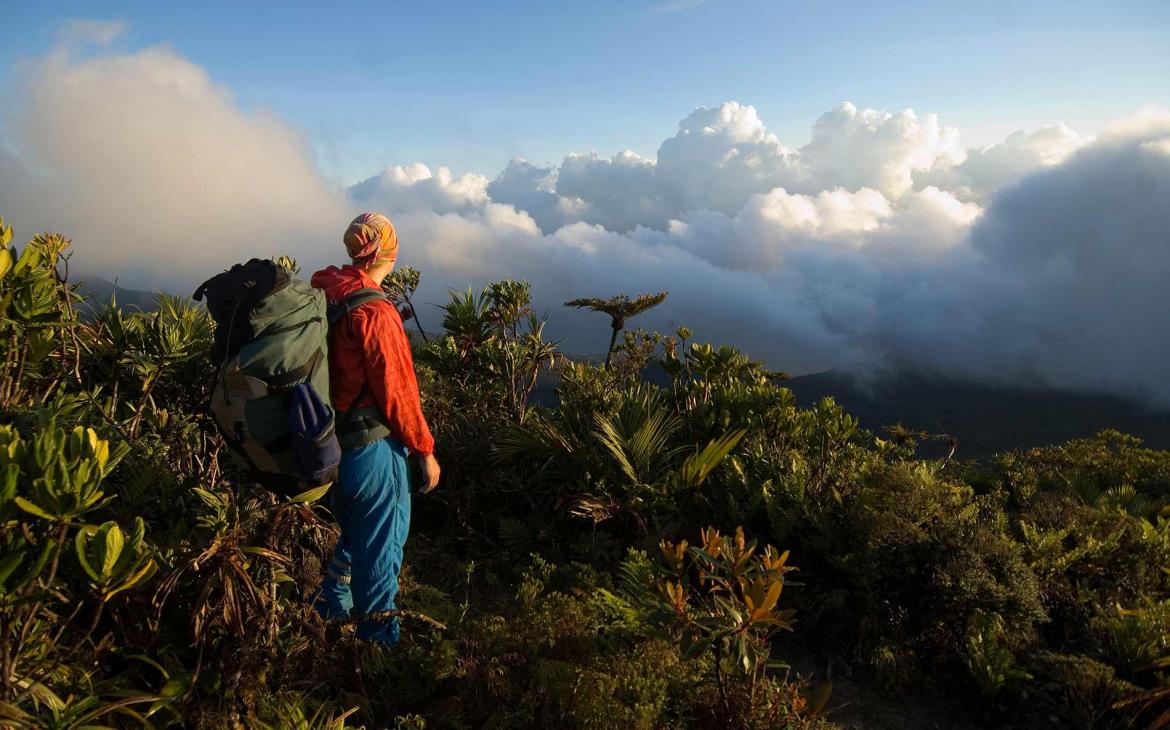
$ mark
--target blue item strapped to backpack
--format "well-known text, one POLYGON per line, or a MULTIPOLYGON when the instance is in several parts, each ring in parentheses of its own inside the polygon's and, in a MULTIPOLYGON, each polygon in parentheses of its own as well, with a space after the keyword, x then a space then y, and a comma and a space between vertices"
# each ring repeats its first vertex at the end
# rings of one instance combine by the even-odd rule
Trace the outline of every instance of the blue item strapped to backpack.
POLYGON ((302 383, 295 386, 289 398, 288 424, 297 466, 303 478, 309 482, 322 482, 336 473, 341 455, 340 445, 335 435, 335 424, 332 410, 323 402, 310 383, 302 383))

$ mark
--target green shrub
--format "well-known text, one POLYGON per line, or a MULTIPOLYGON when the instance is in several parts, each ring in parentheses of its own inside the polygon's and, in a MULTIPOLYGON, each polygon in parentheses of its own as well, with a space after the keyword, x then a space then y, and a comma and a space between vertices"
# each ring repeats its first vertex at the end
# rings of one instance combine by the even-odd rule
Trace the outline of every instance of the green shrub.
POLYGON ((1170 602, 1162 602, 1128 610, 1116 605, 1108 608, 1091 622, 1091 628, 1097 640, 1099 656, 1127 677, 1133 677, 1142 670, 1147 670, 1170 649, 1170 602))
POLYGON ((977 614, 971 621, 966 639, 964 656, 969 672, 984 696, 990 698, 994 697, 1010 683, 1031 680, 1032 675, 1020 668, 1013 653, 1005 646, 1004 628, 1002 620, 996 615, 977 614))
POLYGON ((1084 656, 1059 654, 1051 652, 1039 652, 1030 659, 1029 666, 1039 683, 1037 687, 1038 695, 1047 700, 1046 712, 1077 728, 1128 727, 1133 713, 1117 710, 1116 704, 1138 693, 1137 687, 1115 676, 1115 670, 1110 666, 1084 656))

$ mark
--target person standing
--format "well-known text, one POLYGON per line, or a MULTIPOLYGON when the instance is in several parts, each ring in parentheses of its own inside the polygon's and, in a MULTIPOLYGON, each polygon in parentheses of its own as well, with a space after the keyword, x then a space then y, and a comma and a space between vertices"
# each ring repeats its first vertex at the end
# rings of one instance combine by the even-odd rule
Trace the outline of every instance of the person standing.
MULTIPOLYGON (((316 271, 310 282, 333 304, 347 304, 348 313, 331 327, 329 346, 331 392, 342 451, 338 481, 333 485, 331 504, 342 531, 314 605, 326 619, 394 610, 404 546, 409 532, 410 504, 408 453, 419 459, 422 475, 421 494, 436 488, 442 471, 434 455, 434 440, 421 409, 419 391, 409 342, 400 316, 390 300, 377 296, 361 299, 362 290, 376 295, 384 278, 393 270, 399 249, 395 228, 385 215, 365 212, 352 221, 342 236, 351 264, 316 271)), ((358 637, 390 645, 398 643, 400 632, 399 620, 395 617, 387 620, 365 620, 358 624, 358 637)))

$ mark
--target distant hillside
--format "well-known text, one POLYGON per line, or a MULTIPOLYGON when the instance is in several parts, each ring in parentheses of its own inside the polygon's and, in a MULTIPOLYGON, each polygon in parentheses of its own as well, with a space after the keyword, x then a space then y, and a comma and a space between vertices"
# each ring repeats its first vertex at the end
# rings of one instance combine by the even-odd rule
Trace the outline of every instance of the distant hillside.
MULTIPOLYGON (((781 384, 792 390, 802 408, 807 407, 830 395, 850 414, 859 419, 862 427, 881 434, 885 427, 899 423, 912 430, 955 436, 960 441, 955 457, 965 459, 985 459, 1006 451, 1060 443, 1111 428, 1140 437, 1152 448, 1170 449, 1170 411, 1148 411, 1118 397, 1081 395, 1051 390, 1004 388, 903 375, 865 386, 845 373, 827 372, 793 377, 781 384)), ((532 399, 543 406, 556 406, 556 375, 542 376, 532 399)), ((646 374, 647 381, 663 384, 669 382, 665 373, 656 367, 646 374)), ((938 450, 927 443, 921 450, 925 457, 938 450)))
POLYGON ((911 429, 952 435, 959 439, 957 458, 982 459, 1007 450, 1059 443, 1112 428, 1140 437, 1152 448, 1170 449, 1170 412, 1145 410, 1125 400, 1116 397, 1080 395, 1048 390, 1004 388, 902 375, 865 387, 848 375, 830 372, 795 377, 785 383, 804 407, 829 394, 864 426, 875 431, 898 422, 911 429))
POLYGON ((82 308, 82 315, 92 314, 108 304, 116 297, 116 301, 122 308, 130 310, 153 311, 157 308, 157 298, 159 293, 127 288, 98 276, 85 276, 81 281, 78 291, 85 299, 82 308))
MULTIPOLYGON (((802 408, 809 406, 829 395, 860 421, 862 427, 880 433, 888 426, 898 423, 912 430, 949 434, 960 440, 956 456, 965 459, 985 459, 1005 451, 1060 443, 1111 428, 1140 437, 1152 448, 1170 449, 1170 411, 1147 410, 1121 398, 1077 394, 1050 390, 997 387, 903 374, 865 385, 846 373, 826 372, 793 377, 782 384, 792 390, 802 408)), ((123 308, 155 311, 158 293, 126 288, 100 277, 86 276, 80 290, 87 300, 82 311, 84 317, 109 303, 114 296, 123 308)), ((557 375, 543 374, 531 399, 544 406, 556 406, 557 375)), ((646 373, 646 379, 663 385, 668 381, 666 374, 657 367, 646 373)), ((598 363, 601 358, 572 355, 570 359, 598 363)), ((934 451, 928 445, 923 453, 934 451)))

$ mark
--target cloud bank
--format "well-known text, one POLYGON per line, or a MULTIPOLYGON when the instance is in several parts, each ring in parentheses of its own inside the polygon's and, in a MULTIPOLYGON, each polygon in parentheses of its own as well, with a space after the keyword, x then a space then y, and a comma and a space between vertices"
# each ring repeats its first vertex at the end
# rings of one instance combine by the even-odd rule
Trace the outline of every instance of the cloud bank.
MULTIPOLYGON (((0 207, 24 235, 47 228, 68 233, 77 241, 76 262, 86 269, 139 276, 163 283, 186 281, 203 271, 216 271, 245 251, 268 255, 275 249, 309 250, 321 241, 335 238, 336 221, 344 218, 349 208, 324 182, 310 157, 307 141, 274 116, 241 112, 228 90, 213 83, 203 69, 160 47, 131 54, 76 57, 62 49, 40 62, 19 84, 14 107, 6 112, 4 126, 13 148, 0 155, 0 207)), ((91 40, 108 42, 110 30, 97 26, 91 40)))
POLYGON ((733 343, 776 367, 798 372, 832 368, 872 371, 903 369, 994 382, 1113 393, 1170 405, 1170 306, 1164 287, 1170 272, 1170 110, 1152 108, 1122 120, 1095 139, 1058 125, 1014 133, 995 146, 970 148, 935 116, 838 106, 814 121, 808 143, 788 147, 770 132, 753 107, 731 102, 689 113, 651 159, 626 151, 614 155, 570 154, 553 166, 514 160, 494 179, 411 163, 390 168, 342 191, 329 185, 317 170, 306 139, 273 115, 246 112, 198 66, 163 48, 128 53, 58 51, 36 63, 18 85, 0 139, 0 211, 25 234, 52 227, 75 238, 79 263, 92 271, 183 287, 248 256, 288 252, 310 268, 340 259, 339 233, 351 214, 367 208, 386 211, 400 228, 404 262, 424 270, 424 300, 442 301, 444 287, 464 287, 504 276, 528 278, 567 350, 586 353, 604 346, 606 322, 559 306, 572 297, 670 290, 668 302, 637 322, 659 330, 686 323, 704 340, 733 343))

